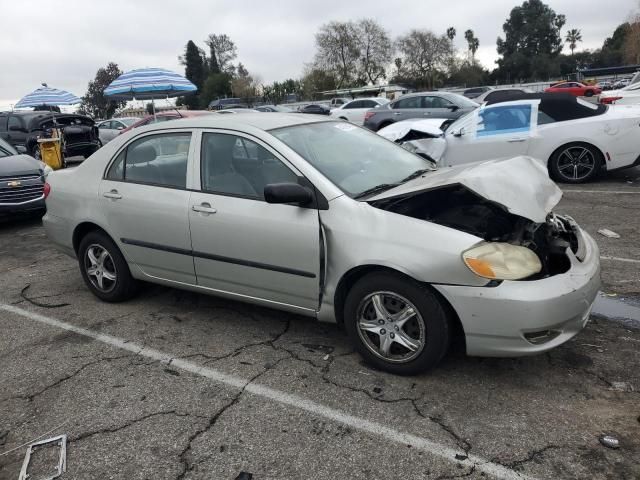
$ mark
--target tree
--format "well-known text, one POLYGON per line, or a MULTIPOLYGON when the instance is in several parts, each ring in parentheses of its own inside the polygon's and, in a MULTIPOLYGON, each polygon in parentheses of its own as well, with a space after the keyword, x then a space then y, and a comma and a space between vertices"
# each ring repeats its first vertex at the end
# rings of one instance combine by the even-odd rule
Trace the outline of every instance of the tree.
POLYGON ((360 56, 360 43, 357 37, 357 28, 353 22, 341 22, 333 21, 322 26, 315 37, 317 51, 315 61, 317 67, 331 72, 337 81, 337 88, 345 86, 352 86, 356 83, 357 75, 357 67, 360 56))
POLYGON ((400 62, 395 64, 400 66, 398 77, 405 78, 412 78, 418 88, 426 88, 431 89, 435 87, 438 79, 447 68, 452 54, 452 43, 446 35, 439 36, 430 31, 413 29, 405 36, 398 37, 397 47, 402 56, 400 62))
MULTIPOLYGON (((190 81, 198 88, 198 92, 201 92, 206 76, 206 71, 205 66, 207 62, 204 52, 201 51, 192 40, 189 40, 185 47, 185 52, 183 56, 178 58, 185 67, 185 77, 190 81)), ((184 97, 179 104, 186 105, 188 109, 196 109, 200 107, 200 98, 199 93, 184 97)))
POLYGON ((104 68, 99 68, 95 76, 94 80, 89 82, 87 91, 82 98, 81 110, 91 117, 103 119, 111 118, 118 109, 124 107, 126 101, 115 101, 104 95, 104 91, 110 83, 120 76, 122 72, 116 63, 111 62, 104 68))
POLYGON ((239 63, 236 70, 236 76, 231 81, 232 94, 238 97, 246 103, 250 105, 257 94, 257 89, 260 82, 252 77, 242 63, 239 63))
POLYGON ((454 42, 453 41, 457 33, 455 28, 453 27, 449 27, 446 32, 446 34, 450 41, 454 42))
POLYGON ((386 77, 386 67, 390 62, 392 57, 393 51, 392 43, 387 32, 374 19, 362 19, 357 22, 355 30, 357 48, 359 48, 359 61, 357 75, 358 79, 358 83, 367 83, 374 84, 380 79, 386 77))
POLYGON ((566 20, 565 16, 558 14, 540 0, 526 0, 523 4, 512 9, 509 17, 503 25, 505 38, 497 37, 497 53, 503 57, 498 60, 498 76, 512 80, 521 79, 532 79, 548 77, 557 65, 554 61, 562 50, 563 40, 560 34, 566 20))
POLYGON ((473 30, 469 29, 465 31, 465 39, 468 45, 468 56, 471 63, 475 63, 475 54, 479 47, 479 40, 474 34, 473 30))
POLYGON ((202 108, 207 108, 210 102, 218 98, 230 96, 232 92, 231 87, 231 82, 232 78, 230 74, 226 73, 210 73, 204 83, 200 100, 202 108))
POLYGON ((317 97, 318 92, 319 92, 337 89, 338 81, 333 72, 322 69, 312 65, 307 65, 302 78, 300 81, 301 92, 304 99, 312 100, 317 97))
POLYGON ((569 44, 569 47, 571 51, 571 55, 573 56, 575 48, 577 47, 577 43, 582 41, 581 31, 575 28, 570 30, 566 33, 565 42, 569 44))
POLYGON ((629 27, 626 34, 624 44, 624 59, 627 64, 640 64, 640 13, 636 13, 631 19, 629 23, 629 27))
POLYGON ((624 54, 626 39, 631 30, 631 26, 627 21, 616 28, 611 37, 606 38, 604 42, 596 63, 598 67, 605 67, 622 65, 624 58, 624 54))
POLYGON ((211 33, 205 41, 206 44, 209 48, 209 72, 214 74, 217 73, 224 73, 233 74, 235 67, 232 63, 237 57, 237 49, 233 41, 225 34, 216 35, 211 33))

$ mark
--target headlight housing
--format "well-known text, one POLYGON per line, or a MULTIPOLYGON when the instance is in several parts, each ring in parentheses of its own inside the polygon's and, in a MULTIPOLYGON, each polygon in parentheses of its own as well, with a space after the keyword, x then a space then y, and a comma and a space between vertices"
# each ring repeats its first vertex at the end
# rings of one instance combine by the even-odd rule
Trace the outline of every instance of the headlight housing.
POLYGON ((525 247, 496 242, 483 242, 462 253, 463 260, 467 267, 478 276, 485 278, 499 280, 517 280, 525 278, 540 272, 542 267, 539 257, 532 251, 525 247))

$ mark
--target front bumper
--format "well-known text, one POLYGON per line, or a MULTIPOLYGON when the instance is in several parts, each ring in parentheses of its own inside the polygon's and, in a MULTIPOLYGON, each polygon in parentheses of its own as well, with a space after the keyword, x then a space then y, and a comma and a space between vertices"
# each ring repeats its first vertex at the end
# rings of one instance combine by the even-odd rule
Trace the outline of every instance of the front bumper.
POLYGON ((0 203, 0 218, 12 218, 43 213, 45 212, 46 208, 44 197, 43 195, 39 198, 21 203, 0 203))
POLYGON ((571 266, 567 272, 540 280, 528 281, 504 281, 496 287, 474 287, 443 285, 433 285, 450 303, 459 316, 465 333, 467 354, 474 356, 510 357, 535 354, 547 351, 569 340, 583 329, 588 321, 591 308, 600 287, 599 249, 594 239, 580 229, 585 250, 584 262, 580 260, 569 250, 571 266), (532 336, 548 330, 553 333, 548 340, 541 343, 531 343, 524 335, 532 336))

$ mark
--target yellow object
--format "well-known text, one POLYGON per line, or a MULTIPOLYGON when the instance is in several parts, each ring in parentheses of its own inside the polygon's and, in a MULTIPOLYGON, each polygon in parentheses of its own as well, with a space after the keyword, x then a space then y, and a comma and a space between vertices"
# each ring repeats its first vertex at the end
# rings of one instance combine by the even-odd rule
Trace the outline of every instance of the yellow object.
POLYGON ((41 159, 43 162, 54 170, 60 169, 63 165, 63 161, 60 138, 47 138, 45 139, 38 139, 39 146, 41 155, 41 159))

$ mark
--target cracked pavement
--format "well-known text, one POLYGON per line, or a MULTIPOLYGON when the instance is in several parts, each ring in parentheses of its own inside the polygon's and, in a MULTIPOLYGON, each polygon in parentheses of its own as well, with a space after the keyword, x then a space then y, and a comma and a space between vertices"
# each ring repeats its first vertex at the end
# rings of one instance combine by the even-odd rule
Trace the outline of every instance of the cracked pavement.
MULTIPOLYGON (((640 328, 598 313, 578 337, 545 355, 514 359, 467 358, 459 349, 448 354, 438 369, 417 377, 399 377, 377 371, 362 363, 340 328, 294 315, 148 284, 134 300, 114 305, 102 303, 86 290, 74 261, 49 247, 38 220, 0 223, 0 302, 168 354, 169 362, 145 357, 80 334, 46 325, 0 309, 0 480, 16 480, 26 448, 16 448, 43 435, 68 434, 67 471, 61 479, 234 479, 242 472, 251 472, 254 479, 486 479, 492 476, 467 458, 481 458, 519 474, 541 479, 640 479, 640 328), (252 393, 248 385, 259 385, 314 401, 323 406, 435 442, 456 452, 450 459, 435 456, 410 444, 402 444, 252 393), (218 383, 180 367, 184 361, 245 380, 239 387, 218 383), (620 449, 607 449, 597 439, 607 433, 620 439, 620 449)), ((640 209, 640 168, 586 186, 562 188, 567 193, 556 211, 569 214, 595 236, 605 256, 640 259, 637 213, 640 209), (623 235, 621 239, 604 238, 595 232, 606 227, 623 235), (635 195, 610 195, 607 190, 638 191, 635 195), (572 192, 588 189, 599 193, 572 192)), ((628 299, 640 298, 639 264, 603 260, 603 291, 628 299)))

